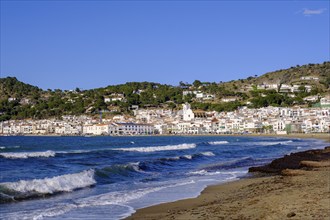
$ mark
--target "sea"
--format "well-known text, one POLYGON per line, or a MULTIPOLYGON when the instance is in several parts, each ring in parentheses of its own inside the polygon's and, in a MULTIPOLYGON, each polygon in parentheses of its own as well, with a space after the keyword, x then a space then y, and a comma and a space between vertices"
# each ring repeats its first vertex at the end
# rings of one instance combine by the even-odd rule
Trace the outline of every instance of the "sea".
POLYGON ((248 167, 266 164, 276 158, 295 152, 326 147, 327 144, 321 140, 271 137, 225 136, 164 136, 130 137, 38 137, 12 136, 14 137, 0 137, 0 219, 121 219, 133 214, 135 210, 157 204, 198 196, 205 187, 235 180, 248 176, 248 167))

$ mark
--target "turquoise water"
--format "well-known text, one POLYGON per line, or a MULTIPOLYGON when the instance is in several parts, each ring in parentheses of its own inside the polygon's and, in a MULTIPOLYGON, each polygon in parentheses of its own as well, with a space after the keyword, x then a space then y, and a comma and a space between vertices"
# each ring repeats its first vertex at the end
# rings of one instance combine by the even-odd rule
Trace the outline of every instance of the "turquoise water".
POLYGON ((170 136, 167 137, 0 137, 0 165, 1 169, 0 180, 0 217, 5 219, 118 219, 126 217, 137 209, 152 205, 196 196, 208 185, 231 181, 246 175, 248 167, 265 164, 275 158, 294 152, 315 148, 321 148, 327 145, 323 141, 310 139, 309 140, 268 137, 243 137, 207 136, 200 137, 170 136))

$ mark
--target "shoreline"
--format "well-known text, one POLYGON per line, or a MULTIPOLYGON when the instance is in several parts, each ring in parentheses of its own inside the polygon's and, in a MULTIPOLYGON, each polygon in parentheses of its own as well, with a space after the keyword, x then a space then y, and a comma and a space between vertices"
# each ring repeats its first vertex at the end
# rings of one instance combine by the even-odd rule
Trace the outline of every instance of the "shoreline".
MULTIPOLYGON (((306 167, 295 169, 283 169, 280 173, 274 174, 267 174, 253 173, 251 177, 241 179, 231 182, 208 186, 202 191, 198 197, 160 204, 140 209, 124 220, 161 219, 226 219, 230 218, 237 219, 328 219, 330 216, 330 193, 328 189, 330 185, 330 146, 320 151, 326 151, 326 156, 322 158, 322 162, 304 161, 306 167)), ((283 165, 285 159, 280 158, 273 161, 281 161, 280 164, 283 165)), ((329 138, 317 137, 317 139, 321 139, 329 142, 329 138)), ((303 154, 309 151, 302 151, 299 155, 303 154)), ((319 150, 308 150, 312 152, 316 152, 319 150)), ((288 156, 292 158, 292 154, 288 156)))
MULTIPOLYGON (((231 137, 229 136, 238 137, 271 137, 292 138, 313 139, 321 139, 330 142, 330 133, 300 133, 280 134, 276 134, 258 133, 254 133, 252 134, 179 134, 175 135, 171 134, 147 135, 134 135, 124 136, 126 135, 121 136, 101 135, 93 135, 89 136, 89 134, 87 137, 168 137, 181 137, 187 136, 192 137, 205 136, 216 137, 220 137, 224 136, 231 137)), ((31 137, 85 137, 87 136, 85 135, 69 135, 49 134, 41 135, 35 134, 13 135, 6 135, 0 134, 0 137, 18 137, 22 136, 31 137)))

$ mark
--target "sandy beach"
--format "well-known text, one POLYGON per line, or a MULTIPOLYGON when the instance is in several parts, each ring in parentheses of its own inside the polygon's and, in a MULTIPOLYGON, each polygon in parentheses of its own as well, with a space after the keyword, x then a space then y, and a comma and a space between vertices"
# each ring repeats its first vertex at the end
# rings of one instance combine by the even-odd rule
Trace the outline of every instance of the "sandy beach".
MULTIPOLYGON (((275 160, 268 165, 250 170, 260 172, 252 172, 249 177, 236 181, 208 187, 197 198, 187 199, 169 203, 162 204, 137 210, 133 215, 127 218, 128 220, 153 219, 180 219, 184 220, 193 219, 299 219, 330 219, 330 148, 328 147, 323 150, 313 150, 296 153, 275 160)), ((296 138, 319 138, 329 141, 329 134, 319 135, 295 135, 296 138)))

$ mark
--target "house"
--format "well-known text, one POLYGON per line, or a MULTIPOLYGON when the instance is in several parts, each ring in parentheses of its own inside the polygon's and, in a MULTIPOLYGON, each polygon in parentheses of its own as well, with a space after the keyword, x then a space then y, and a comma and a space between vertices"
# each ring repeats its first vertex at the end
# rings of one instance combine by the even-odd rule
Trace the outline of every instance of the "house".
POLYGON ((292 91, 292 87, 291 86, 286 84, 282 84, 280 87, 280 92, 285 93, 291 92, 292 91))
POLYGON ((320 103, 321 107, 330 107, 330 95, 323 97, 320 99, 320 103))
POLYGON ((117 93, 113 93, 115 94, 112 94, 108 97, 104 97, 104 101, 105 103, 110 102, 119 101, 124 102, 125 100, 124 94, 117 93))
POLYGON ((319 97, 316 95, 314 96, 310 96, 303 98, 304 101, 313 102, 314 102, 318 101, 319 97))
POLYGON ((109 134, 109 125, 107 124, 95 124, 91 125, 87 125, 83 126, 83 132, 84 134, 93 135, 105 135, 109 134))
POLYGON ((129 122, 131 123, 113 123, 109 124, 109 134, 112 135, 139 135, 154 134, 155 130, 154 126, 150 124, 143 124, 133 123, 129 122))
POLYGON ((16 101, 16 98, 12 97, 10 97, 9 99, 8 97, 8 102, 16 101))
POLYGON ((239 99, 236 97, 225 97, 220 100, 223 102, 233 102, 239 99))
POLYGON ((310 76, 304 76, 299 79, 304 80, 315 80, 316 81, 320 79, 318 77, 310 76))
POLYGON ((20 100, 20 104, 23 105, 27 105, 31 103, 30 101, 31 100, 27 98, 23 98, 20 100))

